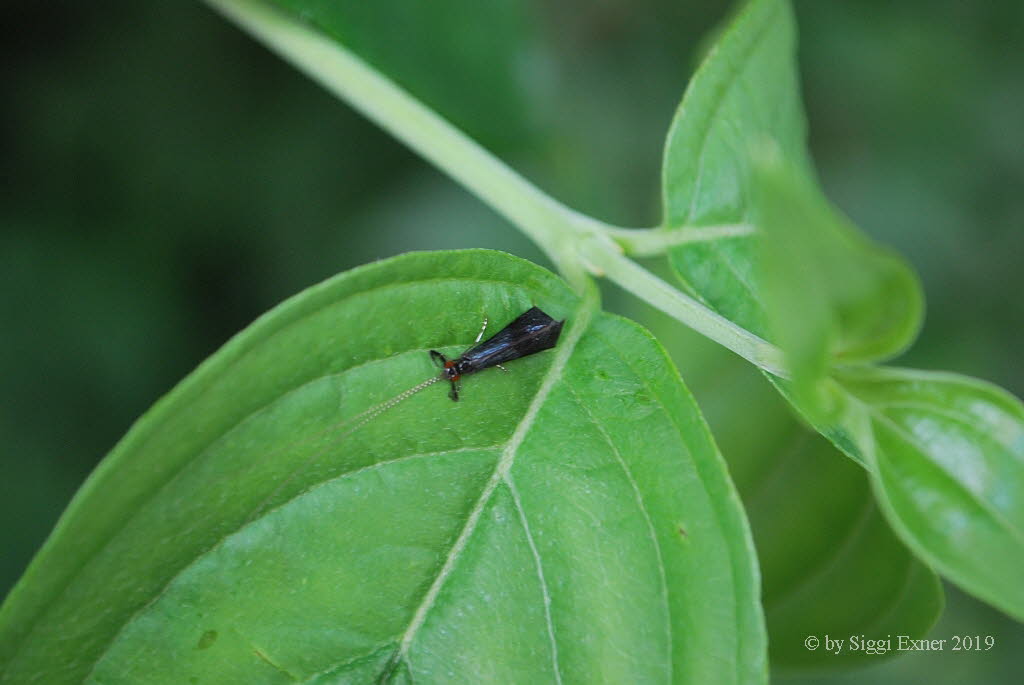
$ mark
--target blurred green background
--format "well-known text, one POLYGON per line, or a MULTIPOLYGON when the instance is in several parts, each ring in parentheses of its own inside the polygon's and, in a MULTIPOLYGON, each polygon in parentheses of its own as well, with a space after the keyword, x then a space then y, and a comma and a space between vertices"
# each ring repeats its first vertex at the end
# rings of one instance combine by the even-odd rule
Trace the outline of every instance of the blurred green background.
MULTIPOLYGON (((82 3, 65 1, 42 4, 9 3, 0 11, 4 53, 0 217, 0 249, 4 258, 0 346, 2 476, 0 490, 0 594, 8 592, 83 479, 140 414, 234 333, 290 294, 352 266, 414 249, 491 247, 543 262, 537 250, 488 208, 199 3, 175 1, 82 3)), ((1024 5, 1017 0, 974 2, 797 1, 804 92, 813 154, 828 195, 866 231, 904 254, 921 274, 929 302, 921 340, 899 363, 968 373, 1024 396, 1024 364, 1018 363, 1024 308, 1024 53, 1024 5)), ((485 3, 501 19, 480 24, 443 12, 396 27, 395 47, 410 41, 409 77, 428 99, 456 103, 446 113, 554 196, 601 219, 633 227, 658 223, 661 142, 707 36, 730 10, 717 2, 574 0, 558 3, 485 3), (455 76, 411 51, 446 50, 473 69, 455 76), (488 81, 490 66, 503 73, 488 81)), ((932 634, 992 634, 998 646, 985 654, 915 654, 838 677, 812 677, 803 683, 1018 683, 1024 664, 1023 626, 947 586, 949 608, 932 634)), ((610 288, 606 306, 650 326, 671 350, 716 431, 743 430, 716 408, 735 402, 722 378, 754 377, 748 367, 610 288)))

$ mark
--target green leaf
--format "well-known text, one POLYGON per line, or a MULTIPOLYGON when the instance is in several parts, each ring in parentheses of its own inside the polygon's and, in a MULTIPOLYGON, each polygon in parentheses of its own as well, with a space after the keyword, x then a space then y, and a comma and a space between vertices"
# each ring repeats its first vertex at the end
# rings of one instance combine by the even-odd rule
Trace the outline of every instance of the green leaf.
POLYGON ((670 261, 688 290, 725 317, 784 348, 795 384, 793 394, 810 411, 819 411, 816 385, 832 366, 881 360, 902 351, 917 333, 923 308, 917 279, 899 258, 875 246, 832 210, 816 186, 806 148, 795 58, 795 24, 789 4, 781 0, 752 0, 731 23, 694 76, 668 134, 664 161, 664 230, 683 230, 704 225, 751 225, 753 233, 680 244, 670 251, 670 261))
POLYGON ((364 682, 385 679, 424 682, 658 681, 735 683, 764 682, 766 649, 753 548, 738 499, 698 409, 659 345, 640 328, 581 301, 548 271, 499 252, 466 251, 406 255, 351 271, 288 300, 237 336, 140 419, 79 492, 45 546, 0 610, 0 682, 82 682, 364 682), (373 408, 436 373, 426 352, 433 347, 455 355, 472 341, 484 315, 499 327, 534 303, 567 322, 557 348, 464 379, 462 402, 452 403, 437 384, 378 414, 373 408))
POLYGON ((772 671, 841 671, 876 662, 881 656, 847 649, 839 654, 805 648, 806 637, 865 635, 873 639, 899 634, 922 638, 938 619, 945 600, 936 574, 923 564, 898 540, 876 505, 866 470, 843 456, 830 444, 792 419, 786 405, 762 377, 737 359, 728 359, 730 368, 720 369, 714 385, 694 387, 703 406, 711 406, 708 417, 747 510, 761 567, 772 671))
POLYGON ((895 355, 910 344, 918 332, 923 314, 923 297, 916 276, 898 256, 872 244, 830 206, 806 175, 787 165, 770 151, 762 151, 754 172, 756 196, 755 222, 761 234, 755 239, 757 266, 770 328, 786 355, 793 383, 794 399, 810 413, 833 410, 821 384, 832 366, 876 361, 895 355))
POLYGON ((788 160, 806 159, 804 124, 795 65, 795 24, 789 4, 782 0, 753 0, 732 20, 695 73, 671 125, 666 142, 663 164, 664 221, 667 227, 733 223, 749 220, 751 195, 749 145, 766 138, 775 141, 788 160))
MULTIPOLYGON (((767 139, 775 142, 794 165, 805 159, 805 131, 795 64, 795 23, 788 3, 780 0, 755 0, 747 4, 724 31, 691 80, 667 136, 663 165, 664 230, 675 230, 685 226, 750 223, 752 219, 751 144, 767 139)), ((767 337, 767 325, 754 270, 754 244, 749 235, 712 241, 685 244, 670 251, 670 261, 687 289, 727 318, 762 337, 767 337)))
POLYGON ((852 408, 847 417, 860 413, 859 425, 850 426, 848 433, 857 437, 876 477, 872 481, 881 507, 898 534, 920 556, 953 582, 1020 620, 1024 619, 1024 584, 1020 583, 1024 560, 1024 404, 996 386, 955 374, 888 368, 848 370, 838 379, 852 408))
POLYGON ((879 655, 848 650, 838 655, 804 647, 807 635, 864 635, 873 640, 895 634, 923 638, 942 612, 943 596, 940 580, 898 540, 874 501, 865 471, 843 457, 823 438, 795 426, 789 443, 777 450, 770 474, 753 489, 742 493, 753 527, 764 580, 763 600, 768 624, 773 669, 786 670, 841 670, 877 662, 879 655))

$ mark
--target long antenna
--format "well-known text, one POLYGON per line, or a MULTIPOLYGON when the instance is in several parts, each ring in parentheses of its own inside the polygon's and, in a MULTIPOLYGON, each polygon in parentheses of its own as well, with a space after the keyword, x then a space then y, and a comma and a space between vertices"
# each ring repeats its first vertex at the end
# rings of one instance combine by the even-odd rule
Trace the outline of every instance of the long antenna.
MULTIPOLYGON (((331 438, 329 443, 322 449, 313 453, 288 475, 253 511, 246 521, 248 523, 255 519, 284 487, 312 463, 340 441, 376 417, 426 388, 442 380, 444 376, 436 375, 418 384, 387 400, 372 406, 347 420, 342 423, 345 429, 331 438)), ((325 431, 314 437, 318 437, 326 432, 337 429, 338 425, 336 424, 325 431)))
POLYGON ((380 414, 390 409, 424 389, 438 382, 444 378, 440 375, 436 375, 407 390, 392 398, 371 407, 353 417, 350 421, 356 421, 339 438, 348 434, 361 427, 380 414))

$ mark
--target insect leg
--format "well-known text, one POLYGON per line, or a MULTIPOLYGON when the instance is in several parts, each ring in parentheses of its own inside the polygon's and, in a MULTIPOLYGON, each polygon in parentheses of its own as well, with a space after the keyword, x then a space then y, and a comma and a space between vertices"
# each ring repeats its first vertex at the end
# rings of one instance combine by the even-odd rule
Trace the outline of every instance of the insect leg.
POLYGON ((442 354, 435 350, 430 350, 429 353, 431 358, 435 363, 438 367, 443 368, 446 362, 447 362, 447 358, 442 354))
POLYGON ((481 340, 484 333, 487 327, 488 323, 488 319, 485 315, 483 322, 482 327, 475 340, 474 339, 474 344, 479 342, 481 340))

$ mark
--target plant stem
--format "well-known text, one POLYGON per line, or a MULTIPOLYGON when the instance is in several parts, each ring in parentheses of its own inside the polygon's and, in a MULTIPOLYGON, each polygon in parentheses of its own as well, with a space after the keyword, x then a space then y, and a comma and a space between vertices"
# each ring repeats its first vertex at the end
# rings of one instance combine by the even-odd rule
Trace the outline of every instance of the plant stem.
POLYGON ((559 265, 564 261, 566 248, 559 244, 559 229, 565 225, 564 208, 455 127, 337 43, 265 2, 258 0, 206 0, 210 4, 334 94, 340 97, 464 186, 526 233, 559 265))
POLYGON ((724 238, 748 235, 754 231, 750 224, 726 224, 710 226, 687 226, 671 229, 659 228, 647 229, 624 229, 616 227, 605 227, 604 232, 616 242, 628 254, 634 256, 654 256, 664 254, 666 250, 672 247, 688 243, 718 240, 724 238))
POLYGON ((597 241, 591 240, 581 245, 580 253, 594 272, 604 276, 648 303, 736 353, 773 375, 784 377, 788 375, 781 350, 759 337, 716 313, 613 249, 601 248, 597 241))
POLYGON ((709 240, 750 230, 744 226, 669 229, 627 229, 611 226, 569 208, 554 200, 430 109, 339 44, 263 0, 205 0, 211 5, 316 81, 395 136, 483 200, 531 238, 545 252, 572 286, 581 294, 591 286, 585 268, 594 274, 605 275, 627 290, 775 375, 783 373, 781 351, 702 305, 622 256, 623 247, 635 254, 660 254, 669 246, 693 240, 709 240))

